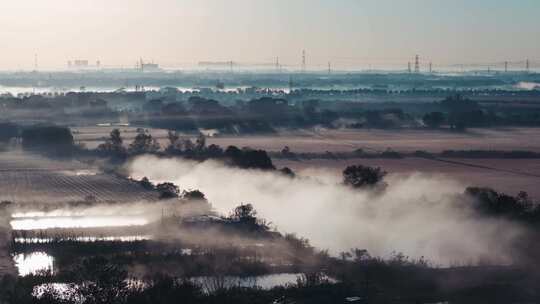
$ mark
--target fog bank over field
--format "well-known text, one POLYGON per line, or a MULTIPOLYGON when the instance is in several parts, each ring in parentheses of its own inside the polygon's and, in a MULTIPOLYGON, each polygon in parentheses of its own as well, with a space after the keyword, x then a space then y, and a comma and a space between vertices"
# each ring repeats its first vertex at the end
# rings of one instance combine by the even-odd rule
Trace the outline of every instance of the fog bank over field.
POLYGON ((473 263, 488 260, 492 262, 507 263, 511 262, 513 240, 526 232, 520 227, 506 221, 483 218, 469 207, 467 201, 460 196, 465 187, 458 182, 438 177, 415 174, 405 177, 390 176, 388 180, 389 186, 384 194, 376 196, 366 191, 358 191, 341 185, 341 176, 322 170, 309 169, 309 177, 299 171, 299 178, 293 179, 272 172, 250 171, 227 167, 217 162, 207 161, 200 163, 177 159, 161 159, 150 156, 141 156, 127 165, 132 177, 139 179, 146 175, 153 183, 172 181, 184 190, 198 189, 204 192, 216 211, 227 215, 239 203, 252 203, 260 216, 272 222, 280 232, 293 233, 309 239, 312 244, 322 249, 329 249, 333 254, 356 247, 368 249, 372 255, 388 256, 397 250, 416 259, 423 256, 438 264, 473 263))

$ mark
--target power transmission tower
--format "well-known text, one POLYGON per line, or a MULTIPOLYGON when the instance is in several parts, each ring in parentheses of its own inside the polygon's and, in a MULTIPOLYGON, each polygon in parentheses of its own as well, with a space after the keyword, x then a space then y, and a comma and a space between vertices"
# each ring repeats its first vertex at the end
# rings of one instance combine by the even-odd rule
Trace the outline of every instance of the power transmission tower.
POLYGON ((408 62, 408 70, 407 68, 408 72, 409 73, 413 72, 411 70, 411 62, 408 62))
POLYGON ((429 65, 429 72, 431 75, 432 71, 432 62, 430 62, 429 65))
POLYGON ((509 72, 508 71, 508 61, 505 61, 504 64, 505 73, 509 72))
POLYGON ((530 68, 530 64, 529 59, 526 59, 526 72, 529 73, 530 68))
POLYGON ((332 74, 331 73, 331 62, 328 62, 328 75, 332 74))
POLYGON ((416 55, 415 58, 415 73, 420 73, 420 68, 419 55, 416 55))
POLYGON ((280 68, 279 57, 276 57, 276 61, 275 65, 277 73, 278 72, 280 72, 280 68))
POLYGON ((301 66, 302 72, 304 72, 306 71, 306 52, 304 49, 302 52, 302 68, 301 66))

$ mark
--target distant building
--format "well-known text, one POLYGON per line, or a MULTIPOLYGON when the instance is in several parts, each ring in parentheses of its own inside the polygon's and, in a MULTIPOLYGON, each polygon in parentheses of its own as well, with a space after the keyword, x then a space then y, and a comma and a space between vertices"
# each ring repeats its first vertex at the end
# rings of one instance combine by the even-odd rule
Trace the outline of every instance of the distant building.
POLYGON ((73 66, 75 67, 84 68, 89 66, 89 61, 87 60, 74 60, 73 62, 73 66))
POLYGON ((71 60, 67 62, 68 68, 81 69, 93 68, 92 67, 98 68, 101 66, 101 62, 99 61, 100 60, 96 61, 95 66, 93 66, 91 65, 89 60, 81 59, 77 59, 75 60, 71 60))
POLYGON ((142 71, 159 71, 160 69, 159 64, 151 62, 152 63, 145 63, 142 58, 137 63, 138 70, 139 69, 142 71))
POLYGON ((160 70, 159 64, 153 63, 142 63, 141 68, 141 70, 146 71, 155 71, 160 70))

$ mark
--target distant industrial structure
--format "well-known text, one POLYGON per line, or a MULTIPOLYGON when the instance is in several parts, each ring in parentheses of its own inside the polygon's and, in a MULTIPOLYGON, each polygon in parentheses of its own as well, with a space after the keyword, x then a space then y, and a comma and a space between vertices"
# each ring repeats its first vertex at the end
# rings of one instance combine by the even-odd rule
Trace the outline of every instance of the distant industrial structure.
POLYGON ((95 65, 91 65, 89 60, 83 59, 76 59, 74 60, 70 60, 67 62, 68 68, 75 69, 84 69, 95 68, 99 68, 101 67, 101 63, 98 59, 95 63, 95 65))
POLYGON ((153 62, 153 61, 149 63, 143 61, 142 57, 137 64, 136 67, 136 68, 142 72, 147 71, 159 71, 160 69, 160 68, 159 64, 153 62))
POLYGON ((84 60, 76 59, 78 60, 68 61, 68 65, 69 67, 80 68, 85 68, 89 67, 89 62, 88 60, 84 60))
MULTIPOLYGON (((419 74, 421 71, 420 64, 421 66, 420 57, 419 55, 415 55, 414 60, 414 73, 419 74)), ((428 73, 433 73, 433 63, 430 61, 428 64, 427 69, 428 73)), ((407 72, 409 73, 413 73, 412 66, 411 62, 409 61, 407 64, 407 72)))
MULTIPOLYGON (((309 68, 307 49, 300 49, 297 63, 285 63, 282 57, 276 56, 269 60, 257 62, 225 61, 198 61, 198 68, 224 72, 239 72, 257 70, 275 73, 283 73, 288 70, 296 73, 321 72, 329 75, 337 72, 335 65, 344 66, 349 69, 342 61, 349 61, 357 64, 361 62, 365 72, 372 71, 372 66, 378 65, 382 62, 382 71, 390 66, 394 68, 400 64, 396 59, 375 59, 379 61, 373 65, 367 58, 344 57, 336 57, 324 62, 311 61, 309 68)), ((434 62, 419 54, 410 56, 409 60, 397 59, 402 62, 400 72, 414 74, 432 74, 447 71, 457 72, 496 73, 530 73, 539 72, 540 60, 527 58, 519 59, 501 59, 497 61, 452 63, 434 62), (407 66, 402 65, 406 62, 407 66)), ((67 61, 67 66, 74 70, 90 70, 103 69, 148 72, 156 72, 163 71, 163 67, 153 61, 146 61, 141 58, 135 62, 135 65, 129 66, 125 70, 125 66, 104 65, 100 60, 92 61, 85 59, 76 59, 67 61)), ((35 54, 33 60, 33 71, 38 71, 38 54, 35 54)))

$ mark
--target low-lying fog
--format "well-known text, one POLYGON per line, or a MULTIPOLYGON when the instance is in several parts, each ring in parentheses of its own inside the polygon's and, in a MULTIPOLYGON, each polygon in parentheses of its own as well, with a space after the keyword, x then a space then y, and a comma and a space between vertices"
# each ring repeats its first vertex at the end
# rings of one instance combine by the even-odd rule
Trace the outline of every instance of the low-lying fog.
POLYGON ((443 177, 418 174, 402 177, 388 176, 389 186, 385 193, 378 196, 346 187, 341 184, 341 176, 322 170, 312 169, 297 173, 300 177, 293 180, 277 173, 234 169, 212 161, 199 163, 176 159, 160 159, 150 156, 143 156, 134 160, 128 167, 133 178, 139 179, 145 176, 155 183, 169 181, 174 183, 184 190, 200 189, 205 194, 215 209, 222 214, 227 214, 240 203, 252 203, 260 216, 272 222, 281 233, 293 233, 309 239, 311 243, 321 249, 328 249, 334 254, 353 248, 367 248, 372 255, 387 257, 394 252, 401 252, 415 258, 423 256, 438 264, 447 265, 486 261, 502 263, 511 263, 512 250, 511 241, 524 232, 522 228, 506 221, 483 218, 474 212, 460 195, 464 190, 464 184, 443 177))

